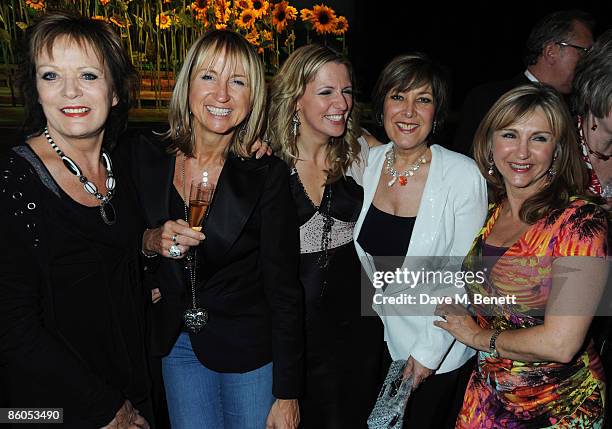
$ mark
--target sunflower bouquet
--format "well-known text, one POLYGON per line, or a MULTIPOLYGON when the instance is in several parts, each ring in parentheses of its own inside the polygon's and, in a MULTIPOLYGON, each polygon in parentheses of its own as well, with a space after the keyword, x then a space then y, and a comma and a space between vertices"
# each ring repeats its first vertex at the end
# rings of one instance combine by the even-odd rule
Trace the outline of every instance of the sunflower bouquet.
POLYGON ((174 77, 185 57, 189 46, 204 32, 211 29, 229 29, 240 33, 257 49, 263 60, 268 73, 273 74, 278 70, 283 59, 290 54, 301 41, 308 43, 317 38, 326 43, 337 43, 346 50, 345 38, 349 22, 325 4, 318 4, 309 9, 297 9, 285 0, 79 0, 1 0, 0 5, 0 67, 5 68, 16 63, 16 43, 23 35, 23 31, 32 24, 36 16, 50 10, 66 10, 108 22, 119 32, 132 59, 142 76, 142 101, 152 100, 157 108, 163 106, 174 83, 174 77))

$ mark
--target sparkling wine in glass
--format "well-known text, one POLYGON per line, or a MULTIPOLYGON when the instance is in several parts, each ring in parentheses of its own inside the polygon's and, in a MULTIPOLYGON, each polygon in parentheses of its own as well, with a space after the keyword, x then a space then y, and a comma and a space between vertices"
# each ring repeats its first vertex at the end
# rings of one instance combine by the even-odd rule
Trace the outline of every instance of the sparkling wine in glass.
POLYGON ((209 182, 207 172, 204 172, 201 180, 196 180, 191 183, 189 201, 189 226, 194 230, 201 231, 203 222, 205 218, 208 208, 212 200, 215 188, 214 184, 209 182))
MULTIPOLYGON (((193 230, 200 231, 208 209, 213 197, 215 186, 208 181, 208 172, 203 172, 202 179, 191 182, 189 198, 189 225, 193 230)), ((185 260, 190 274, 191 291, 192 299, 191 307, 186 309, 183 315, 184 325, 191 333, 196 334, 205 326, 208 320, 208 311, 202 307, 198 307, 196 292, 197 274, 198 268, 197 247, 191 247, 185 260)))

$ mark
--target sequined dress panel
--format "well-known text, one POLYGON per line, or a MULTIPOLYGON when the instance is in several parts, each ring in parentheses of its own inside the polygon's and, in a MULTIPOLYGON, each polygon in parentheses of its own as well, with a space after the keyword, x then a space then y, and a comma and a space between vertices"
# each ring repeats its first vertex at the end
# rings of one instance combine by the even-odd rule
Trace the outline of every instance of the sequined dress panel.
POLYGON ((382 327, 376 317, 361 318, 360 295, 361 268, 353 242, 353 229, 360 212, 363 199, 363 189, 350 177, 344 177, 326 187, 320 207, 315 206, 307 194, 294 168, 290 177, 290 184, 300 223, 301 250, 300 265, 300 278, 305 294, 306 320, 306 389, 304 398, 300 401, 302 422, 301 428, 311 429, 365 428, 365 416, 359 415, 370 411, 378 389, 378 370, 382 345, 382 327), (321 243, 328 208, 333 222, 329 236, 327 267, 323 267, 325 258, 321 243))

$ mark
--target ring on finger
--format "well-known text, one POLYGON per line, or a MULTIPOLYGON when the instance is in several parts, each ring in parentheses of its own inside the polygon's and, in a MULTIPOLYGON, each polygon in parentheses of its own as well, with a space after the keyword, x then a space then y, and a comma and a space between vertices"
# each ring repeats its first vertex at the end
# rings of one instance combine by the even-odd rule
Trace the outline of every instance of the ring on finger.
POLYGON ((175 244, 173 244, 168 250, 170 256, 176 258, 176 257, 180 257, 182 254, 182 253, 179 247, 175 244))

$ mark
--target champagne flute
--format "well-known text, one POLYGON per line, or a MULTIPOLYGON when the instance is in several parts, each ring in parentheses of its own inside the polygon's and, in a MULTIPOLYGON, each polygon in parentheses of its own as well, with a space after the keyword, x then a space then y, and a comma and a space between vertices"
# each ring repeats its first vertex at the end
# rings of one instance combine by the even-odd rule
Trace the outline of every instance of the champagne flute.
MULTIPOLYGON (((208 209, 213 197, 215 186, 208 181, 208 173, 204 172, 202 178, 191 182, 189 198, 189 216, 188 214, 189 225, 193 230, 200 231, 208 209)), ((197 248, 191 248, 186 259, 190 273, 190 277, 192 300, 191 307, 184 311, 183 318, 185 326, 191 333, 196 334, 205 326, 208 320, 208 311, 204 308, 198 306, 196 294, 196 286, 198 262, 197 261, 197 248)))
POLYGON ((200 232, 209 206, 212 200, 215 188, 214 184, 209 182, 207 172, 204 172, 201 180, 195 180, 191 183, 189 199, 189 226, 194 230, 200 232))

